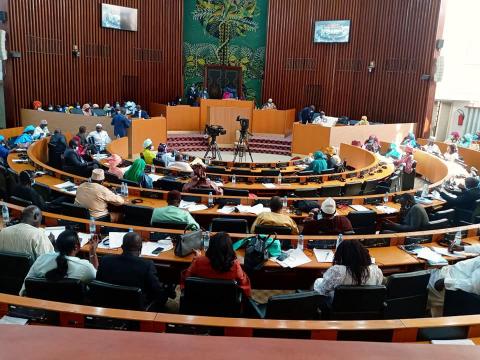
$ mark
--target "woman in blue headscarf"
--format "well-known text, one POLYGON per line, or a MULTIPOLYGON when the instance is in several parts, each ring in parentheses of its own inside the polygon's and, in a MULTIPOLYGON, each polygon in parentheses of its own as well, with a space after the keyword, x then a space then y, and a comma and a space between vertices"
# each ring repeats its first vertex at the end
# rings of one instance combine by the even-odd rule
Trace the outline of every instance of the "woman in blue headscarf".
POLYGON ((414 148, 417 148, 418 146, 415 136, 413 132, 409 132, 409 133, 403 140, 401 144, 403 146, 410 146, 414 148))
POLYGON ((322 171, 327 169, 328 168, 326 156, 320 151, 318 151, 314 153, 314 159, 307 169, 308 170, 312 170, 314 174, 321 174, 322 171))
POLYGON ((473 138, 473 137, 471 134, 467 133, 468 134, 464 134, 460 140, 458 146, 465 148, 470 148, 472 144, 473 138))
POLYGON ((397 144, 393 143, 391 143, 388 151, 385 155, 385 157, 390 158, 397 160, 399 160, 400 159, 402 155, 398 148, 397 144))
POLYGON ((18 136, 14 143, 16 145, 19 147, 26 148, 33 142, 33 134, 35 130, 35 128, 33 125, 29 125, 25 127, 23 132, 22 135, 18 136))

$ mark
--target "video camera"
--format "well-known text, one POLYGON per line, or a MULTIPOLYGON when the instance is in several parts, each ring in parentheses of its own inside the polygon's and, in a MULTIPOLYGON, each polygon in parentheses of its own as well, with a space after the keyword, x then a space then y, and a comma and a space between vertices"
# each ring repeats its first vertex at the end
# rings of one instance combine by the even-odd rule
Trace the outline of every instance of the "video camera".
POLYGON ((247 132, 249 127, 249 119, 241 118, 239 115, 236 120, 238 122, 240 122, 241 128, 241 132, 247 132))
POLYGON ((222 126, 218 125, 206 125, 205 129, 205 133, 209 136, 213 138, 214 138, 221 135, 225 135, 226 133, 226 131, 222 126))

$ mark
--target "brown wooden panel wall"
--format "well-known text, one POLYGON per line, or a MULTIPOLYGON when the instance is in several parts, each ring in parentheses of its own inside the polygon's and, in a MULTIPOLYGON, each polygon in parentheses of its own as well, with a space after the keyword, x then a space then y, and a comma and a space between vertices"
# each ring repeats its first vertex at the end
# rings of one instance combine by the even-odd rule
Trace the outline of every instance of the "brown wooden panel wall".
MULTIPOLYGON (((38 99, 44 102, 61 103, 78 101, 82 102, 90 101, 101 104, 131 98, 146 107, 152 102, 166 102, 182 92, 182 36, 183 0, 8 0, 8 26, 9 30, 8 49, 21 52, 21 58, 7 60, 6 82, 8 126, 14 126, 20 123, 19 110, 23 107, 30 107, 33 100, 38 99), (101 28, 100 3, 105 3, 138 8, 138 33, 101 28), (78 45, 81 55, 78 59, 72 56, 73 45, 78 45)), ((5 8, 7 0, 0 0, 0 7, 5 8)))
POLYGON ((437 28, 442 0, 271 0, 269 4, 268 34, 263 95, 265 99, 272 97, 279 108, 303 107, 313 102, 329 115, 337 116, 346 115, 356 119, 365 114, 371 119, 387 123, 403 122, 420 122, 419 133, 425 120, 427 108, 428 92, 435 83, 420 79, 422 74, 432 74, 437 28), (314 22, 318 20, 330 20, 351 19, 350 43, 346 44, 313 44, 314 22), (376 70, 369 75, 367 67, 372 59, 376 64, 376 70))

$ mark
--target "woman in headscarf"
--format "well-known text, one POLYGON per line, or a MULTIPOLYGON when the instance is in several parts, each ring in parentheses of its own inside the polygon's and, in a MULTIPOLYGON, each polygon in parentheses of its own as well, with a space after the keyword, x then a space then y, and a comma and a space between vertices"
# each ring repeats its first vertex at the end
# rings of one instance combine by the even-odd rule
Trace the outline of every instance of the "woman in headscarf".
POLYGON ((165 167, 168 167, 169 163, 175 161, 175 157, 170 153, 167 152, 167 145, 163 143, 160 143, 158 147, 158 151, 156 155, 156 159, 161 161, 163 162, 165 167))
POLYGON ((121 168, 117 167, 122 163, 122 159, 119 155, 115 154, 112 154, 108 159, 107 157, 108 170, 107 172, 116 176, 120 179, 122 179, 124 175, 124 173, 121 168))
POLYGON ((453 131, 450 135, 449 141, 454 144, 457 144, 460 138, 460 133, 457 131, 453 131))
POLYGON ((91 108, 89 104, 87 103, 83 105, 82 110, 84 116, 92 116, 91 108))
POLYGON ((198 164, 192 165, 193 172, 193 176, 191 180, 183 186, 182 192, 189 192, 193 189, 211 189, 213 195, 223 195, 223 189, 219 187, 213 182, 208 178, 206 177, 204 165, 198 164))
POLYGON ((467 133, 468 134, 464 134, 460 140, 458 146, 466 148, 470 148, 472 144, 473 140, 473 136, 471 134, 467 133))
POLYGON ((404 172, 408 174, 412 173, 413 169, 414 160, 413 153, 413 147, 409 146, 406 146, 405 151, 405 153, 400 160, 398 160, 394 161, 394 165, 397 167, 404 165, 404 172))
POLYGON ((369 125, 369 122, 367 116, 362 116, 360 121, 357 121, 359 122, 355 125, 369 125))
POLYGON ((39 111, 44 111, 42 107, 42 103, 40 101, 36 100, 33 103, 33 109, 39 111))
POLYGON ((76 141, 77 141, 78 146, 76 150, 77 154, 81 156, 81 157, 85 157, 87 150, 85 146, 83 145, 82 144, 81 139, 78 135, 71 138, 76 141))
POLYGON ((474 136, 473 135, 473 140, 476 141, 480 141, 480 129, 479 132, 478 130, 474 136))
POLYGON ((448 145, 447 150, 444 154, 444 156, 445 160, 449 161, 453 161, 452 162, 459 159, 458 149, 456 144, 453 143, 448 145))
POLYGON ((363 148, 374 153, 378 153, 380 149, 380 145, 377 136, 373 135, 370 135, 368 139, 365 142, 363 148))
POLYGON ((33 141, 33 134, 35 130, 35 128, 33 125, 29 125, 24 128, 24 129, 23 133, 19 136, 17 138, 14 143, 17 146, 23 148, 28 148, 28 147, 33 141))
POLYGON ((388 151, 385 155, 385 157, 394 159, 395 160, 399 160, 401 157, 401 153, 398 148, 397 144, 393 143, 391 143, 388 151))
POLYGON ((361 147, 362 147, 362 145, 361 141, 357 140, 353 140, 351 143, 352 146, 361 147))
POLYGON ((130 167, 125 173, 123 177, 124 179, 132 181, 138 183, 141 187, 150 189, 153 188, 153 182, 151 178, 146 174, 145 175, 145 170, 146 164, 144 160, 140 158, 137 158, 130 167))
POLYGON ((327 159, 327 168, 336 168, 342 165, 342 162, 340 158, 337 154, 337 150, 334 146, 330 146, 325 149, 324 154, 326 155, 327 159))
POLYGON ((418 146, 415 136, 413 132, 409 132, 407 136, 402 140, 401 145, 404 146, 410 146, 413 148, 419 147, 418 146))
POLYGON ((315 174, 322 174, 320 173, 328 168, 326 157, 323 152, 319 151, 318 151, 314 153, 314 159, 313 161, 306 170, 311 170, 315 174))

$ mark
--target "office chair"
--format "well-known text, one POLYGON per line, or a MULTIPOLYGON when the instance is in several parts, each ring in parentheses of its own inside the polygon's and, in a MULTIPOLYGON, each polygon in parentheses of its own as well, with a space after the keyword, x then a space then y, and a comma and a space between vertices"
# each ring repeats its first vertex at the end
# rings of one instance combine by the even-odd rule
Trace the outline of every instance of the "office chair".
POLYGON ((351 223, 355 234, 375 234, 376 230, 376 212, 372 210, 367 211, 351 211, 347 216, 351 223))
POLYGON ((425 230, 432 230, 448 228, 450 225, 450 223, 448 219, 438 219, 440 220, 428 221, 430 222, 426 225, 425 230))
POLYGON ((243 293, 234 280, 224 280, 190 277, 185 280, 185 285, 184 292, 180 299, 180 313, 184 314, 208 316, 237 317, 241 316, 243 293))
POLYGON ((255 234, 262 234, 269 235, 273 234, 282 235, 291 235, 292 230, 290 227, 282 226, 262 225, 256 225, 255 229, 254 230, 255 234))
POLYGON ((90 214, 89 209, 86 208, 81 206, 69 203, 63 202, 62 201, 61 205, 63 212, 63 214, 67 216, 85 219, 90 219, 90 214))
POLYGON ((264 170, 261 170, 261 171, 259 176, 278 176, 280 174, 280 170, 276 169, 268 169, 264 170))
POLYGON ((214 232, 218 232, 239 233, 248 233, 248 224, 247 220, 243 219, 233 218, 213 218, 210 227, 210 231, 214 232))
POLYGON ((245 169, 233 168, 230 173, 233 174, 243 176, 251 176, 253 175, 250 169, 245 169))
POLYGON ((183 182, 175 181, 176 180, 163 179, 159 179, 159 180, 155 182, 155 187, 159 186, 158 187, 163 190, 168 191, 176 190, 181 192, 183 188, 184 184, 183 182))
POLYGON ((351 183, 346 183, 343 190, 343 196, 356 196, 360 195, 363 186, 363 182, 349 182, 351 183))
POLYGON ((382 285, 376 286, 339 286, 335 289, 334 298, 330 310, 330 314, 329 318, 332 320, 365 320, 382 319, 384 316, 385 305, 386 287, 382 285))
POLYGON ((476 218, 480 213, 480 199, 478 199, 477 201, 476 199, 476 204, 475 209, 471 210, 457 208, 455 209, 456 215, 456 222, 459 223, 463 221, 463 222, 472 223, 470 224, 476 223, 476 218))
POLYGON ((124 210, 125 215, 124 220, 125 224, 139 226, 144 226, 148 227, 150 224, 153 212, 153 208, 144 206, 132 205, 125 205, 124 210))
POLYGON ((378 180, 368 180, 364 182, 364 184, 363 188, 361 192, 361 195, 371 195, 376 194, 376 189, 378 184, 378 180))
POLYGON ((294 193, 296 198, 313 198, 318 197, 318 193, 316 188, 306 188, 304 189, 295 189, 295 191, 294 193))
POLYGON ((415 272, 399 274, 394 274, 389 276, 386 285, 386 303, 385 318, 391 319, 412 318, 426 317, 426 309, 428 294, 427 288, 430 277, 430 272, 424 270, 415 272))
POLYGON ((92 304, 90 305, 108 308, 132 310, 142 311, 146 309, 144 296, 140 288, 127 286, 116 285, 94 280, 88 284, 88 297, 92 304))
POLYGON ((98 116, 96 117, 103 116, 107 116, 106 111, 102 109, 92 109, 92 112, 93 116, 98 116))
POLYGON ((466 292, 462 290, 456 289, 458 290, 446 290, 445 293, 444 307, 443 316, 475 315, 480 314, 480 295, 472 293, 466 292))
POLYGON ((25 207, 29 206, 33 204, 32 201, 29 201, 15 196, 11 196, 8 201, 10 203, 20 206, 25 207))
POLYGON ((104 172, 105 176, 105 181, 109 183, 116 184, 121 184, 122 182, 117 176, 107 171, 104 172))
POLYGON ((302 320, 318 320, 320 314, 319 309, 319 305, 322 300, 323 296, 315 291, 307 291, 298 293, 275 295, 271 296, 266 304, 259 304, 250 298, 250 304, 259 318, 264 319, 302 320))
POLYGON ((184 230, 189 225, 186 223, 182 223, 166 222, 156 221, 151 223, 151 226, 157 228, 165 229, 184 230))
POLYGON ((42 278, 26 278, 25 281, 26 296, 28 297, 74 304, 84 304, 85 300, 85 286, 80 280, 74 279, 64 279, 56 281, 53 281, 42 278))
POLYGON ((211 193, 213 194, 211 195, 215 195, 215 191, 213 189, 207 188, 192 188, 194 189, 190 189, 189 193, 199 194, 208 195, 211 193))
POLYGON ((225 167, 213 166, 207 166, 206 171, 206 173, 221 174, 225 174, 226 172, 226 171, 225 167))
POLYGON ((160 167, 166 167, 164 161, 160 159, 154 158, 152 161, 153 165, 160 167))
POLYGON ((24 254, 11 252, 0 252, 0 293, 4 293, 18 295, 27 274, 33 262, 32 256, 24 254))
POLYGON ((323 186, 318 190, 319 194, 319 197, 340 197, 342 193, 343 187, 344 186, 323 186))
POLYGON ((223 191, 223 195, 226 196, 232 196, 247 197, 249 196, 249 192, 248 190, 240 189, 236 189, 224 188, 223 191))
POLYGON ((430 220, 433 221, 443 219, 448 219, 450 225, 453 225, 455 222, 455 209, 451 209, 443 210, 434 212, 430 214, 429 215, 430 220))
POLYGON ((70 110, 70 114, 79 115, 83 115, 83 111, 82 110, 77 108, 74 108, 70 110))

